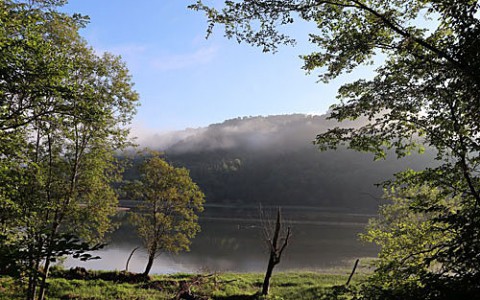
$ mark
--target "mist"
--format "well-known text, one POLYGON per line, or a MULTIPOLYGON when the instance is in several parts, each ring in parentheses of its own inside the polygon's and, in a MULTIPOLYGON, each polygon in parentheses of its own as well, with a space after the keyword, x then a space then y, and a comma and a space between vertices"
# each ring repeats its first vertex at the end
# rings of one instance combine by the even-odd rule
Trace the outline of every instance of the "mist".
MULTIPOLYGON (((194 241, 189 254, 182 254, 175 260, 162 256, 153 272, 182 272, 195 270, 206 265, 220 271, 263 272, 264 250, 258 240, 260 233, 259 205, 266 209, 281 207, 283 216, 293 228, 295 240, 279 269, 289 270, 299 268, 316 270, 352 264, 352 258, 376 256, 377 248, 372 245, 363 245, 357 239, 370 218, 376 215, 380 205, 387 203, 382 197, 383 190, 375 185, 393 177, 394 173, 408 169, 421 169, 433 163, 433 155, 415 155, 397 160, 394 154, 385 160, 375 161, 372 154, 357 152, 340 147, 334 151, 320 152, 312 142, 317 134, 336 126, 355 128, 364 125, 366 121, 351 121, 340 123, 327 119, 326 115, 310 115, 296 114, 290 115, 248 117, 238 118, 201 128, 167 132, 158 132, 137 125, 131 133, 136 135, 139 146, 163 151, 165 159, 176 167, 185 167, 206 196, 205 209, 198 219, 203 230, 194 241)), ((108 258, 102 268, 119 269, 118 256, 126 257, 138 242, 134 239, 133 230, 123 218, 123 225, 112 238, 116 243, 109 246, 105 253, 108 258)), ((126 169, 125 180, 133 180, 141 176, 136 168, 142 161, 134 157, 132 169, 126 169)), ((132 260, 132 270, 141 270, 144 266, 142 260, 132 260)))
POLYGON ((408 169, 421 169, 431 164, 433 160, 432 155, 415 155, 399 160, 393 155, 385 160, 375 162, 373 154, 356 152, 341 147, 335 151, 320 152, 313 142, 316 135, 334 127, 357 128, 365 124, 365 120, 348 121, 340 123, 327 119, 327 115, 315 115, 294 114, 262 117, 246 117, 233 119, 201 128, 164 133, 141 131, 138 141, 141 146, 163 151, 167 160, 174 165, 189 168, 191 176, 207 196, 207 203, 242 206, 271 205, 294 206, 308 206, 333 210, 354 211, 363 211, 367 213, 375 213, 382 202, 382 189, 374 186, 392 178, 393 174, 408 169))
POLYGON ((317 134, 335 126, 344 127, 360 127, 361 121, 354 122, 350 121, 339 123, 333 120, 328 120, 326 115, 315 115, 293 114, 288 115, 245 117, 228 120, 218 124, 213 124, 207 127, 166 132, 155 132, 140 126, 134 126, 131 135, 136 137, 136 141, 140 146, 173 153, 201 152, 208 151, 237 149, 264 150, 276 149, 280 151, 287 151, 304 147, 313 147, 313 142, 317 134))

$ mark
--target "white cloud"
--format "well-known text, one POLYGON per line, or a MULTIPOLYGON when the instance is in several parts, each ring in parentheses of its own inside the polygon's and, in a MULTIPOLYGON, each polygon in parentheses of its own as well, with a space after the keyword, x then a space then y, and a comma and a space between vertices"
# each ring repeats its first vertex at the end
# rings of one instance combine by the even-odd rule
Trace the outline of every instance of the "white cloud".
POLYGON ((207 48, 202 48, 192 53, 167 55, 160 58, 155 59, 152 64, 154 68, 161 71, 176 70, 192 67, 194 66, 206 64, 213 60, 217 52, 217 49, 213 47, 205 47, 207 48))

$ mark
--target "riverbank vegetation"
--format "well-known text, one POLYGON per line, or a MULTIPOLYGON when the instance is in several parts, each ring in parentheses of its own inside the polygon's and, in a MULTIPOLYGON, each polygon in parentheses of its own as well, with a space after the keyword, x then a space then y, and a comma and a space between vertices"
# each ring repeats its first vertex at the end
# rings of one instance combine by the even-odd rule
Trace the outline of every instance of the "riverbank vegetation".
POLYGON ((120 180, 122 169, 115 157, 116 152, 132 145, 129 139, 129 124, 135 114, 139 96, 134 89, 129 72, 121 58, 109 53, 97 54, 79 34, 79 30, 87 24, 89 18, 76 14, 62 13, 59 8, 67 2, 62 0, 42 1, 0 1, 0 167, 0 273, 20 276, 29 283, 25 293, 26 299, 44 299, 50 266, 59 258, 68 255, 83 260, 96 258, 89 252, 101 248, 104 236, 114 228, 110 218, 116 213, 118 197, 113 184, 120 180))
MULTIPOLYGON (((366 278, 365 273, 355 274, 349 288, 345 287, 348 277, 348 272, 319 273, 315 272, 294 272, 276 273, 272 278, 269 298, 262 298, 259 293, 261 289, 264 274, 256 273, 244 273, 180 274, 145 276, 140 274, 117 272, 86 271, 81 269, 73 270, 52 270, 51 277, 48 281, 47 299, 140 299, 144 300, 153 299, 216 299, 220 300, 247 299, 296 299, 337 299, 350 298, 353 291, 360 282, 366 278)), ((10 277, 0 277, 0 291, 3 299, 23 299, 23 287, 18 281, 10 277)))
MULTIPOLYGON (((224 1, 222 8, 205 6, 200 0, 190 8, 205 12, 209 22, 208 35, 216 24, 223 25, 226 36, 275 52, 279 45, 295 43, 279 29, 299 17, 318 26, 308 38, 318 50, 303 56, 305 71, 320 72, 320 80, 328 82, 363 65, 378 64, 372 79, 361 78, 339 88, 339 102, 332 107, 328 118, 338 121, 365 120, 361 126, 336 126, 318 134, 315 143, 322 150, 337 150, 343 147, 374 154, 375 159, 402 158, 414 152, 423 153, 426 147, 433 150, 436 162, 433 166, 416 171, 407 169, 384 181, 385 198, 392 202, 381 209, 379 219, 371 221, 364 239, 380 245, 380 260, 374 274, 358 285, 347 285, 346 275, 325 275, 313 273, 277 273, 272 279, 270 299, 477 299, 480 292, 480 98, 480 38, 479 1, 428 1, 338 0, 332 1, 291 0, 263 1, 224 1)), ((98 258, 88 252, 103 248, 104 236, 114 228, 112 218, 118 207, 118 185, 123 171, 115 155, 131 145, 128 126, 136 112, 138 97, 125 64, 119 57, 107 53, 99 55, 78 33, 89 22, 86 16, 62 13, 59 9, 67 0, 2 0, 0 4, 0 240, 0 274, 9 274, 1 277, 0 294, 2 299, 171 299, 255 299, 262 282, 262 274, 237 274, 175 275, 148 277, 149 266, 144 274, 88 272, 82 269, 68 271, 50 270, 54 262, 65 256, 86 260, 98 258)), ((167 224, 145 233, 151 258, 170 242, 164 239, 180 239, 178 247, 170 246, 168 250, 184 249, 197 231, 196 216, 177 201, 166 210, 173 214, 157 210, 157 201, 170 204, 170 200, 195 199, 195 208, 200 212, 204 197, 195 189, 187 191, 174 180, 154 191, 150 206, 142 209, 152 213, 153 218, 136 218, 138 231, 147 231, 144 223, 167 224)), ((245 163, 234 157, 218 166, 227 173, 238 169, 245 163)), ((267 173, 259 173, 258 182, 269 178, 267 173)), ((326 174, 334 180, 336 167, 326 174)), ((140 191, 146 192, 150 185, 145 181, 140 191)), ((299 199, 286 192, 288 201, 299 199)), ((287 190, 303 190, 297 185, 287 190)), ((344 187, 333 190, 340 194, 344 187)), ((251 187, 258 188, 255 180, 251 187)))
POLYGON ((227 38, 259 47, 265 52, 276 52, 282 44, 294 45, 295 41, 285 28, 293 23, 308 22, 317 26, 307 35, 314 49, 310 53, 302 56, 305 71, 318 74, 320 81, 328 83, 364 66, 375 65, 372 76, 362 76, 352 82, 343 84, 338 91, 338 102, 331 107, 329 118, 338 121, 365 120, 365 124, 357 128, 344 123, 318 134, 315 143, 323 151, 338 149, 345 146, 356 151, 372 153, 377 160, 392 156, 401 158, 416 152, 421 153, 428 147, 434 150, 437 165, 419 170, 406 170, 396 174, 394 180, 384 180, 385 198, 393 201, 392 207, 382 207, 380 218, 372 222, 366 238, 380 245, 381 264, 370 281, 370 286, 362 291, 361 299, 477 299, 480 292, 480 136, 479 117, 480 57, 479 53, 480 27, 480 3, 476 1, 451 1, 447 0, 425 1, 342 0, 328 1, 293 0, 263 1, 224 1, 210 5, 199 0, 189 8, 205 13, 208 22, 207 36, 213 33, 214 28, 220 27, 227 38))
POLYGON ((157 152, 146 152, 143 164, 139 167, 141 175, 138 180, 130 184, 130 198, 139 201, 139 206, 131 215, 130 219, 143 243, 148 253, 148 262, 144 274, 148 276, 155 258, 162 252, 177 253, 183 250, 188 250, 192 239, 200 229, 198 222, 198 213, 203 211, 203 204, 205 200, 205 196, 199 188, 192 180, 187 169, 183 168, 176 168, 167 163, 157 152))

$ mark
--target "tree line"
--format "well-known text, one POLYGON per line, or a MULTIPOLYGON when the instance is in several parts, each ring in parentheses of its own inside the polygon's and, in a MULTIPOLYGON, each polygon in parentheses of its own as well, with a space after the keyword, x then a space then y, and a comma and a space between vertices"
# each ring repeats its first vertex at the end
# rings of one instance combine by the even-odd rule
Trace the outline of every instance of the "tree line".
MULTIPOLYGON (((185 137, 165 148, 161 148, 161 136, 157 137, 156 151, 163 151, 165 159, 173 165, 187 168, 193 180, 199 185, 206 196, 208 203, 256 207, 260 204, 272 206, 309 206, 340 211, 375 213, 382 201, 382 188, 376 185, 393 178, 392 174, 408 168, 419 170, 427 166, 433 166, 432 162, 434 155, 431 149, 426 149, 426 155, 414 155, 398 160, 391 158, 375 162, 372 154, 353 152, 341 147, 338 151, 320 152, 312 143, 316 132, 324 131, 335 123, 326 120, 327 115, 311 116, 294 114, 278 116, 252 117, 229 120, 200 129, 190 137, 185 137)), ((133 180, 139 177, 137 166, 143 162, 143 158, 133 156, 132 167, 125 170, 125 178, 133 180)), ((351 122, 351 126, 360 126, 362 122, 351 122)))

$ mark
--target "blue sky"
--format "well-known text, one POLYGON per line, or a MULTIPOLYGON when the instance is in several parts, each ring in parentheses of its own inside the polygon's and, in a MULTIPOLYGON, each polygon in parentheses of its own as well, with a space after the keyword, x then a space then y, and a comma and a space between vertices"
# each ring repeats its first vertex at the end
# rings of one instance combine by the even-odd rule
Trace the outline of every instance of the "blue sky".
POLYGON ((64 10, 90 15, 91 22, 80 34, 99 52, 108 51, 122 56, 131 72, 136 90, 140 93, 141 104, 134 122, 134 127, 156 132, 202 127, 236 117, 298 113, 324 113, 335 100, 336 91, 342 79, 329 84, 316 83, 316 75, 308 75, 301 69, 302 61, 298 56, 315 50, 307 41, 307 32, 314 30, 313 25, 298 22, 290 30, 298 40, 297 47, 281 47, 277 54, 265 54, 259 49, 224 38, 222 28, 217 28, 209 39, 205 39, 207 23, 202 13, 191 11, 185 7, 195 0, 71 0, 64 10))

